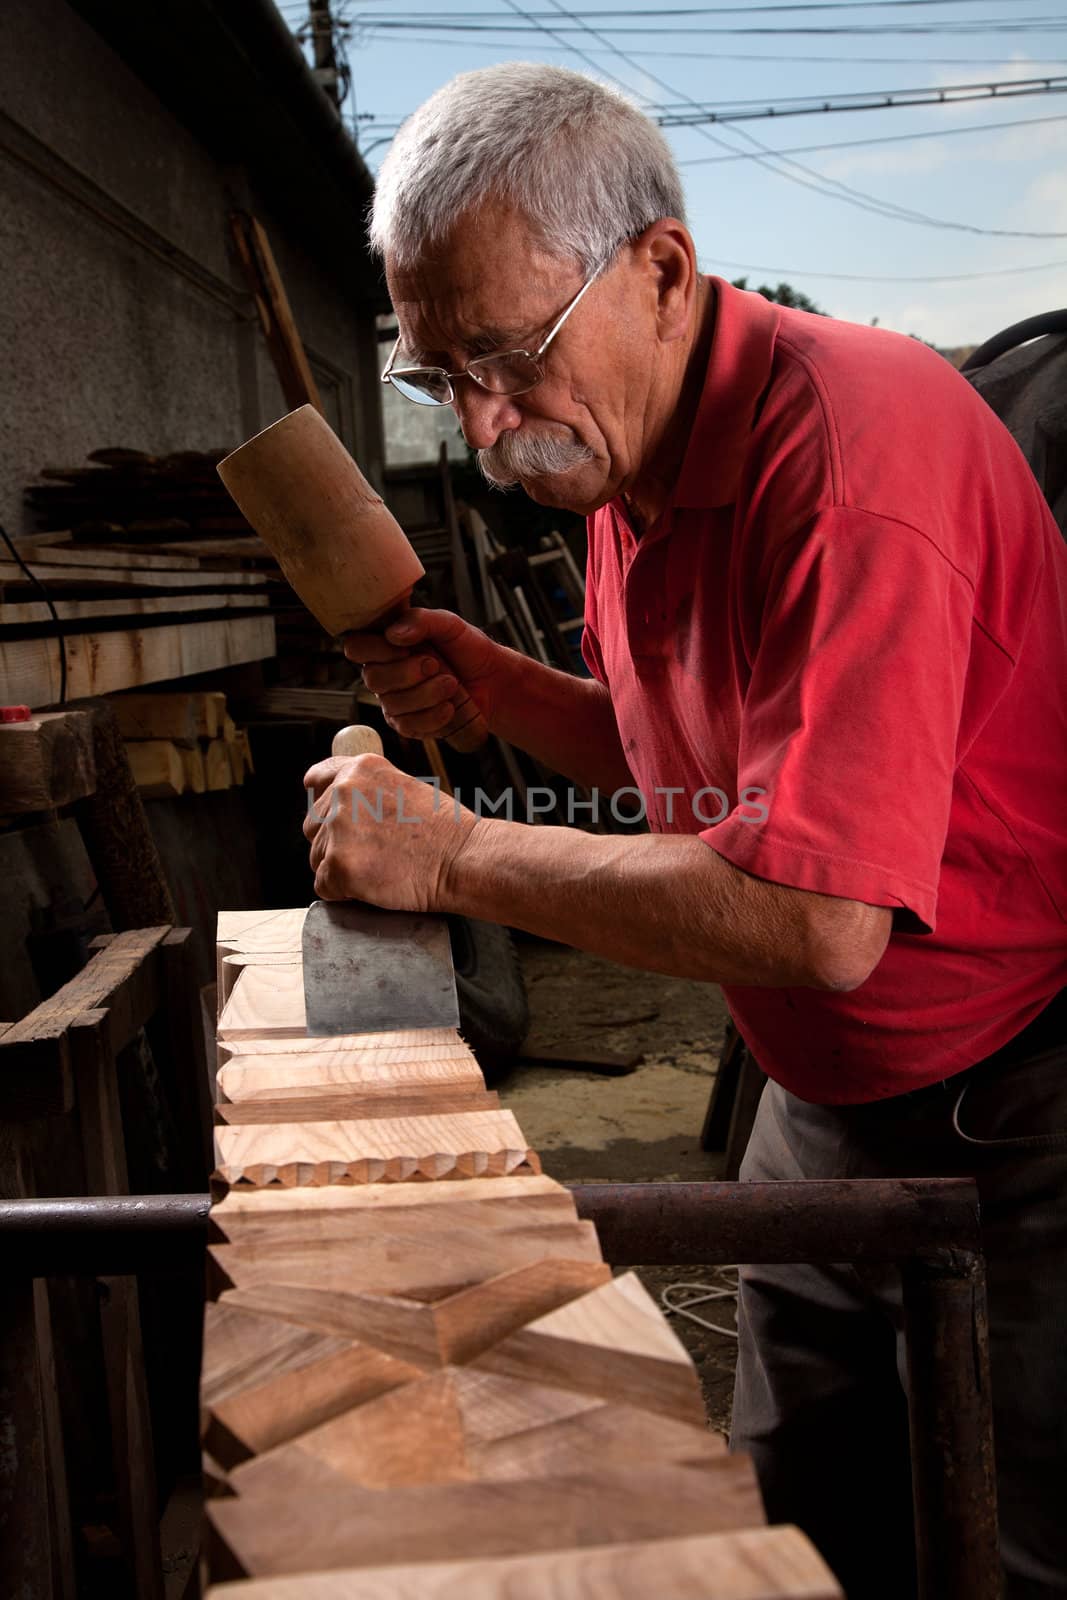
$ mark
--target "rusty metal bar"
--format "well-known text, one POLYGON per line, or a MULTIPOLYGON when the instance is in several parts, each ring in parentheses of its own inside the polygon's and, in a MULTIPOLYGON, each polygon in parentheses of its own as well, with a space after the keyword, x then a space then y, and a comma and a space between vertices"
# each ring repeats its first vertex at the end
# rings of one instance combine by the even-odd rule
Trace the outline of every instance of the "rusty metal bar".
POLYGON ((615 1265, 708 1265, 753 1262, 798 1263, 874 1261, 895 1263, 902 1272, 919 1600, 1000 1600, 1000 1584, 984 1262, 981 1251, 977 1189, 970 1179, 915 1180, 843 1180, 764 1183, 598 1184, 571 1187, 580 1216, 595 1222, 605 1258, 615 1265))
MULTIPOLYGON (((920 1600, 998 1600, 1000 1592, 985 1285, 976 1185, 967 1179, 805 1181, 792 1183, 693 1183, 599 1184, 570 1186, 580 1215, 596 1224, 605 1258, 615 1265, 707 1265, 746 1262, 878 1261, 898 1264, 902 1274, 920 1600)), ((183 1268, 206 1247, 210 1201, 207 1194, 0 1201, 0 1233, 6 1269, 15 1276, 126 1274, 183 1268)))
POLYGON ((0 1200, 0 1245, 6 1274, 17 1277, 92 1276, 129 1276, 144 1272, 178 1272, 201 1260, 206 1246, 210 1196, 205 1194, 99 1196, 0 1200))
POLYGON ((595 1222, 605 1258, 614 1265, 690 1265, 745 1262, 897 1262, 916 1256, 933 1259, 944 1253, 980 1250, 977 1190, 970 1179, 784 1181, 780 1182, 594 1184, 570 1186, 580 1215, 595 1222))
POLYGON ((948 1265, 918 1258, 901 1263, 907 1368, 914 1513, 921 1598, 974 1596, 978 1600, 997 1600, 1001 1592, 984 1258, 967 1253, 948 1265))

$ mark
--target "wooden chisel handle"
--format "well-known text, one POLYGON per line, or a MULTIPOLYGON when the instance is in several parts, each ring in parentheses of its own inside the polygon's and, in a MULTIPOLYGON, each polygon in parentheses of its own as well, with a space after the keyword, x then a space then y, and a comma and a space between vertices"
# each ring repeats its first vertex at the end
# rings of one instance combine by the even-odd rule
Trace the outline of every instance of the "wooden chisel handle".
POLYGON ((380 755, 384 754, 382 741, 376 730, 367 724, 347 725, 336 733, 333 739, 331 749, 333 756, 338 758, 353 757, 366 753, 380 755))

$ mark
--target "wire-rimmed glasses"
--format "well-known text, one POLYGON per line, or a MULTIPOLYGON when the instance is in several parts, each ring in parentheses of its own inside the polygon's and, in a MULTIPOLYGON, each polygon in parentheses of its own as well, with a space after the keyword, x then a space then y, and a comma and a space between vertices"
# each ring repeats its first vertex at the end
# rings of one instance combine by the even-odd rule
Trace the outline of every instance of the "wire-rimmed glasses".
POLYGON ((464 368, 451 373, 440 367, 428 366, 393 368, 400 344, 398 337, 381 377, 381 382, 390 384, 407 399, 421 405, 441 406, 451 404, 455 397, 453 380, 466 375, 488 392, 499 395, 514 396, 527 392, 543 381, 545 374, 541 361, 555 337, 603 269, 603 264, 593 272, 566 307, 536 352, 519 349, 475 357, 464 368))

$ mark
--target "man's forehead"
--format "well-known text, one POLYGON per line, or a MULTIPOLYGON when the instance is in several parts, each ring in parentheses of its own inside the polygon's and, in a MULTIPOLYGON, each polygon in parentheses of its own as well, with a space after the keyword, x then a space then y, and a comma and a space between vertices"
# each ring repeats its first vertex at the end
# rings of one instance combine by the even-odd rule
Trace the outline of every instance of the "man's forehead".
POLYGON ((533 335, 552 314, 558 294, 532 292, 529 286, 506 296, 484 284, 466 294, 457 290, 416 298, 405 298, 395 292, 393 301, 403 346, 409 353, 421 355, 455 349, 505 348, 533 335))

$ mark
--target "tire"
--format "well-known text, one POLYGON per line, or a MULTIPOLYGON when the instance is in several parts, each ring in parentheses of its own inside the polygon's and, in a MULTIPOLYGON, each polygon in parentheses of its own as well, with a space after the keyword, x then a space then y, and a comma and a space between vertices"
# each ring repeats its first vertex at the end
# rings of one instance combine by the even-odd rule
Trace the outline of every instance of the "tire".
POLYGON ((461 1032, 475 1054, 487 1079, 513 1061, 529 1029, 529 1012, 526 991, 516 951, 509 930, 504 926, 461 917, 448 917, 455 971, 461 1032))

